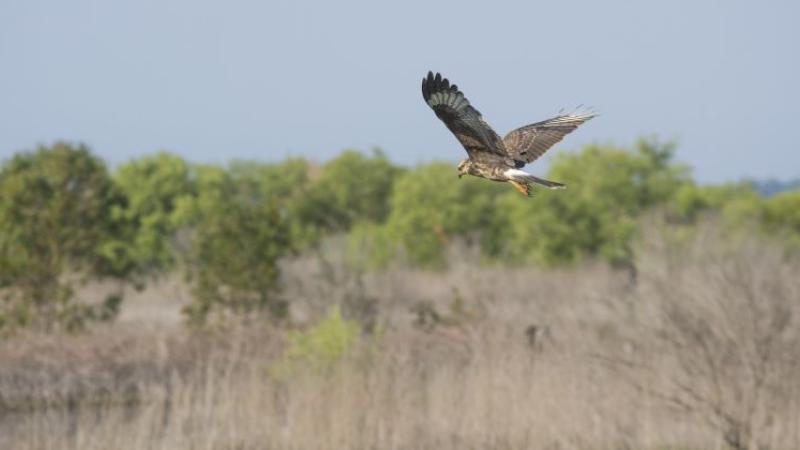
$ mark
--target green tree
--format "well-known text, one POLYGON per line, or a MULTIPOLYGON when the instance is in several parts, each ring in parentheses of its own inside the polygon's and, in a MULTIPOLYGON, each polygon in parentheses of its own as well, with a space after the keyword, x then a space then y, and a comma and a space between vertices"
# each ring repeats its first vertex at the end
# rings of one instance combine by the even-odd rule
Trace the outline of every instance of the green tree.
POLYGON ((125 220, 135 225, 130 240, 131 246, 130 253, 140 267, 149 273, 158 273, 173 268, 176 262, 175 241, 182 224, 176 212, 178 205, 182 200, 195 194, 190 165, 180 157, 166 152, 161 152, 155 155, 144 157, 130 162, 119 167, 114 178, 116 183, 128 198, 128 203, 122 214, 125 220))
POLYGON ((785 235, 788 243, 793 249, 800 249, 800 191, 788 191, 776 195, 768 199, 764 202, 762 216, 762 222, 766 231, 773 235, 785 235))
POLYGON ((240 195, 244 195, 257 202, 273 202, 278 208, 281 215, 288 223, 290 229, 292 244, 299 249, 305 249, 316 243, 322 231, 313 218, 314 210, 307 207, 312 186, 310 175, 313 169, 306 160, 298 158, 291 158, 279 163, 267 164, 250 161, 238 161, 231 164, 228 172, 240 195))
POLYGON ((669 200, 677 189, 688 180, 687 168, 671 163, 674 145, 645 140, 640 140, 632 153, 617 147, 590 145, 578 153, 560 153, 551 166, 548 178, 565 182, 569 188, 562 192, 541 192, 532 199, 507 194, 498 200, 497 219, 493 225, 496 235, 500 237, 492 249, 496 256, 509 257, 517 261, 548 265, 573 264, 587 257, 599 257, 614 264, 629 265, 632 261, 631 241, 635 233, 638 215, 644 210, 669 200))
POLYGON ((400 252, 410 263, 423 267, 434 268, 444 266, 444 248, 454 239, 461 239, 477 244, 490 223, 494 210, 494 198, 508 186, 468 177, 459 180, 453 165, 444 163, 432 163, 407 172, 397 180, 391 196, 391 210, 384 225, 358 227, 350 238, 354 248, 366 248, 373 265, 384 265, 400 252))
POLYGON ((696 222, 702 215, 713 214, 719 215, 727 226, 740 226, 747 222, 756 220, 761 209, 762 199, 749 183, 738 183, 701 186, 689 181, 680 186, 675 193, 669 205, 669 212, 673 219, 683 223, 691 224, 696 222))
POLYGON ((182 207, 186 222, 193 225, 187 253, 186 269, 193 291, 193 301, 184 311, 192 324, 202 324, 213 318, 224 319, 230 315, 245 316, 252 313, 266 312, 279 319, 286 316, 287 304, 279 298, 279 260, 292 250, 291 232, 289 223, 274 200, 254 196, 227 172, 218 167, 207 166, 198 168, 197 175, 198 195, 182 207))
POLYGON ((36 151, 19 153, 5 163, 0 171, 0 288, 4 301, 0 309, 0 325, 6 328, 27 327, 49 330, 60 328, 75 330, 92 320, 109 319, 116 313, 121 297, 119 293, 109 296, 104 304, 94 307, 74 300, 75 288, 89 280, 108 277, 122 279, 132 272, 133 263, 126 251, 128 247, 120 238, 126 234, 127 225, 118 213, 126 207, 126 199, 112 181, 103 162, 91 154, 87 146, 57 143, 50 147, 39 147, 36 151))
POLYGON ((247 192, 255 198, 275 200, 281 206, 285 206, 297 196, 305 193, 308 189, 310 168, 308 162, 300 158, 290 158, 282 162, 267 164, 255 161, 235 161, 231 163, 228 172, 232 179, 239 185, 242 192, 247 192))
POLYGON ((324 165, 319 176, 313 183, 302 205, 301 215, 304 221, 314 224, 322 230, 335 231, 343 231, 360 222, 383 222, 389 213, 388 201, 396 178, 401 171, 389 161, 387 157, 379 150, 374 150, 370 157, 353 150, 346 150, 337 157, 324 165))
POLYGON ((175 222, 191 227, 195 227, 203 219, 204 215, 212 213, 219 204, 224 202, 227 196, 234 195, 235 191, 230 174, 223 167, 207 164, 191 166, 191 179, 194 186, 193 195, 176 198, 174 216, 175 222))

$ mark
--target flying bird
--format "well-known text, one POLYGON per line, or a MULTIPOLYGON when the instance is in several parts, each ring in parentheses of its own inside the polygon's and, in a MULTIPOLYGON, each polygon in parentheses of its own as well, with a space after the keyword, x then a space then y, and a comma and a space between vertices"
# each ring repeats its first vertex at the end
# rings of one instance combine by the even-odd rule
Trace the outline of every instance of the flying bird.
POLYGON ((473 107, 456 85, 452 84, 438 73, 428 72, 427 77, 422 80, 422 97, 459 141, 467 151, 468 157, 458 164, 458 176, 469 175, 485 178, 495 181, 510 182, 519 192, 531 196, 534 184, 553 189, 565 189, 564 184, 540 178, 521 170, 525 165, 534 161, 576 128, 596 115, 590 111, 578 111, 568 114, 562 114, 546 120, 515 129, 502 138, 484 121, 479 111, 473 107))

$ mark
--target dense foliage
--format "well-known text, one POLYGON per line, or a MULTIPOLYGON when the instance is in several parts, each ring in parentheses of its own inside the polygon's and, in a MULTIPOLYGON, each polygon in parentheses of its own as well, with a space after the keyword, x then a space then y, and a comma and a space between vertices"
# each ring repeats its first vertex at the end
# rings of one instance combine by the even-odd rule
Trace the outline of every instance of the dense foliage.
POLYGON ((193 324, 203 324, 212 316, 222 319, 231 313, 239 315, 268 310, 277 319, 286 315, 285 303, 276 297, 279 273, 278 261, 292 249, 288 219, 282 215, 276 199, 251 183, 250 175, 244 177, 236 170, 228 172, 216 167, 201 167, 196 180, 198 193, 184 205, 189 243, 183 259, 186 273, 193 285, 193 301, 184 311, 193 324))
POLYGON ((121 166, 115 173, 114 180, 127 198, 127 205, 121 212, 122 217, 133 224, 132 234, 126 240, 133 258, 142 269, 153 272, 172 269, 176 261, 174 241, 181 225, 176 212, 177 204, 194 193, 194 184, 190 176, 191 166, 179 156, 163 152, 155 155, 142 158, 121 166))
POLYGON ((664 203, 688 180, 687 169, 671 162, 673 146, 650 141, 639 141, 632 152, 613 147, 587 146, 581 153, 561 153, 555 158, 550 171, 550 177, 568 184, 567 192, 546 192, 531 201, 505 193, 498 204, 500 226, 506 237, 498 246, 500 253, 519 261, 553 266, 578 262, 588 257, 600 257, 614 264, 630 265, 633 256, 630 244, 636 230, 637 217, 645 210, 664 203))
POLYGON ((347 234, 354 259, 374 269, 394 262, 434 269, 447 265, 447 250, 454 241, 479 248, 487 263, 562 266, 593 259, 627 267, 636 265, 632 244, 646 211, 661 214, 677 226, 690 227, 701 217, 715 214, 728 229, 752 225, 788 243, 787 249, 800 248, 800 192, 788 192, 764 199, 747 183, 703 187, 692 180, 687 168, 673 161, 674 144, 642 139, 630 149, 592 144, 579 152, 555 154, 547 177, 568 184, 567 191, 538 190, 532 199, 520 195, 507 185, 469 177, 459 180, 451 163, 431 163, 412 168, 397 167, 378 149, 367 155, 350 149, 321 166, 296 158, 277 163, 237 161, 225 166, 192 164, 177 155, 163 152, 121 164, 111 175, 103 163, 84 146, 60 143, 17 154, 2 164, 0 182, 0 329, 25 326, 78 328, 89 319, 111 318, 121 297, 114 295, 104 304, 89 306, 73 298, 76 287, 87 281, 109 278, 127 283, 178 272, 185 274, 194 288, 193 302, 186 310, 189 320, 202 324, 212 317, 263 311, 278 319, 286 313, 286 300, 280 297, 280 260, 290 254, 309 250, 330 234, 347 234))
POLYGON ((129 225, 121 212, 127 208, 127 199, 110 177, 104 164, 90 153, 87 147, 58 143, 49 148, 41 147, 32 152, 19 153, 5 163, 0 171, 0 295, 0 328, 33 327, 43 329, 62 327, 69 329, 80 328, 87 320, 110 318, 117 310, 119 295, 110 295, 103 305, 89 306, 74 301, 73 294, 76 287, 90 279, 123 278, 132 272, 132 262, 127 252, 129 245, 126 241, 131 235, 129 225))

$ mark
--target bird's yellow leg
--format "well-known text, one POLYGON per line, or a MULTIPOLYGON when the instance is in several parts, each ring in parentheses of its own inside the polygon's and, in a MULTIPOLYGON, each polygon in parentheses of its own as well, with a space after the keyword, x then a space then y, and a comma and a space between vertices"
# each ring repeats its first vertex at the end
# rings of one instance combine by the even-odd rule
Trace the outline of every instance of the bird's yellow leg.
POLYGON ((530 195, 531 187, 528 185, 511 180, 508 181, 514 186, 514 188, 524 195, 528 196, 530 195))

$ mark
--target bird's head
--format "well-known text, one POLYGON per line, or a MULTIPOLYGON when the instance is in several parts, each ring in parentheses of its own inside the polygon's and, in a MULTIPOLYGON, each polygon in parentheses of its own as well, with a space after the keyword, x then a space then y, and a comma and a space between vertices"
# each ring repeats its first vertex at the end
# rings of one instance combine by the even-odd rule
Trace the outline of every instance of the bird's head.
POLYGON ((464 159, 466 160, 461 161, 458 166, 458 175, 460 179, 463 176, 468 174, 471 166, 471 161, 468 159, 464 159))

